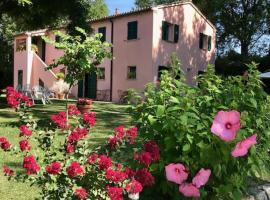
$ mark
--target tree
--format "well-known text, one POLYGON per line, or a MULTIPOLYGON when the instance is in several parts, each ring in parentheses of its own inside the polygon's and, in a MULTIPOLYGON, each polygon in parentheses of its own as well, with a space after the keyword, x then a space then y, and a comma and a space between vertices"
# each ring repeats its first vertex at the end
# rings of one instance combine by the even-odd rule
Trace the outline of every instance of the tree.
MULTIPOLYGON (((107 42, 103 42, 99 39, 101 39, 101 34, 97 34, 90 37, 83 29, 76 27, 75 29, 79 34, 76 36, 74 36, 57 31, 55 34, 61 38, 60 42, 57 42, 45 37, 43 38, 46 42, 50 43, 56 47, 64 52, 64 55, 56 59, 54 63, 49 66, 48 69, 56 68, 60 65, 65 65, 67 73, 65 79, 65 80, 69 85, 69 93, 72 87, 78 83, 78 81, 83 79, 87 73, 95 72, 97 66, 102 63, 105 58, 111 58, 111 54, 110 50, 111 44, 107 42)), ((68 108, 67 101, 66 103, 66 111, 68 108)), ((67 94, 66 100, 68 100, 68 96, 67 94)), ((68 111, 67 114, 68 119, 68 111)))

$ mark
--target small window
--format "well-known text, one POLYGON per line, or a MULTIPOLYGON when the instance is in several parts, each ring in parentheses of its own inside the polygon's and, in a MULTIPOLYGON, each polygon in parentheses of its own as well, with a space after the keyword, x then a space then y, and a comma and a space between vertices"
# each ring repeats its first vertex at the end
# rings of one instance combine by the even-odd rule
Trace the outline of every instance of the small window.
POLYGON ((43 87, 43 89, 45 85, 43 81, 39 78, 39 86, 43 87))
POLYGON ((158 69, 158 80, 160 81, 162 73, 162 72, 167 71, 169 71, 169 68, 165 66, 159 66, 158 69))
POLYGON ((207 35, 203 33, 200 33, 199 44, 199 48, 205 50, 211 51, 212 45, 212 37, 207 35))
POLYGON ((127 78, 130 79, 136 79, 136 66, 129 66, 128 69, 127 78))
POLYGON ((103 42, 107 41, 106 40, 106 27, 102 27, 98 28, 98 33, 102 34, 101 39, 99 39, 103 42))
POLYGON ((131 21, 133 22, 128 22, 128 34, 127 38, 128 40, 137 39, 138 23, 137 21, 131 21))
POLYGON ((23 85, 23 70, 18 70, 18 88, 20 88, 21 89, 23 85))
POLYGON ((165 41, 177 43, 179 39, 179 25, 169 23, 165 21, 163 21, 162 24, 162 39, 165 41))
POLYGON ((56 35, 55 38, 55 42, 57 42, 57 43, 61 42, 61 37, 58 35, 56 35))
POLYGON ((101 80, 105 80, 105 68, 104 67, 102 68, 98 68, 97 71, 97 78, 101 80))
POLYGON ((17 39, 16 42, 16 51, 19 52, 17 51, 21 52, 19 51, 25 51, 26 49, 26 39, 17 39))

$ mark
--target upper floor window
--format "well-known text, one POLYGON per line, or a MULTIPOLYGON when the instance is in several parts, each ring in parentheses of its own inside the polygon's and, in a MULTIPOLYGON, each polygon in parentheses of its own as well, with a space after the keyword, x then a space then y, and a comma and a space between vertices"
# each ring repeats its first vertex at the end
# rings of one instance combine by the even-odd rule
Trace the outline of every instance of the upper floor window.
POLYGON ((177 43, 179 39, 179 25, 176 24, 172 24, 165 21, 163 21, 162 24, 162 39, 165 41, 177 43))
POLYGON ((26 39, 17 39, 16 42, 16 51, 25 51, 26 49, 26 39))
POLYGON ((212 37, 203 33, 200 33, 199 44, 199 48, 205 50, 211 51, 212 47, 212 37))
POLYGON ((136 79, 136 66, 128 66, 128 70, 127 77, 129 79, 136 79))
POLYGON ((97 79, 104 80, 105 80, 105 68, 103 67, 99 68, 97 70, 97 79))
POLYGON ((128 40, 137 39, 138 33, 137 35, 138 27, 138 22, 136 21, 131 21, 133 22, 128 22, 128 33, 127 38, 128 40))
POLYGON ((98 28, 98 33, 101 33, 102 35, 100 40, 103 42, 107 41, 106 40, 106 27, 102 27, 98 28))

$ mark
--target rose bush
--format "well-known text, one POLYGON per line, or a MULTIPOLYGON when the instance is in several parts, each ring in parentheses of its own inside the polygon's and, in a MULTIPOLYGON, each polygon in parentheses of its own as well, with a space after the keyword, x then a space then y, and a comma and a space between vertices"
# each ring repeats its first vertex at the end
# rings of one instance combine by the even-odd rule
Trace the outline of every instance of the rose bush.
POLYGON ((108 138, 108 141, 104 144, 95 148, 91 145, 88 136, 92 133, 92 128, 96 123, 96 115, 92 112, 81 114, 78 110, 75 105, 69 105, 68 110, 69 114, 72 118, 67 121, 66 112, 60 112, 50 116, 51 122, 45 130, 41 130, 32 126, 24 124, 19 127, 19 137, 22 137, 18 144, 11 144, 5 137, 0 137, 0 146, 5 151, 10 151, 15 154, 23 154, 22 165, 24 172, 18 173, 8 166, 3 166, 3 173, 11 179, 19 181, 28 181, 36 185, 41 188, 41 199, 103 199, 120 200, 125 198, 134 199, 139 199, 139 195, 145 187, 152 186, 155 182, 154 178, 149 171, 149 166, 160 159, 159 148, 155 141, 139 141, 137 133, 138 129, 134 126, 127 129, 123 126, 116 127, 112 136, 108 138), (65 139, 60 145, 54 142, 59 133, 66 134, 65 139), (31 147, 33 142, 37 142, 43 153, 37 154, 31 147))
MULTIPOLYGON (((183 199, 191 197, 205 199, 241 199, 245 194, 249 177, 258 177, 268 170, 270 162, 269 155, 270 123, 270 101, 263 89, 255 63, 248 65, 249 71, 248 79, 242 76, 228 77, 222 77, 215 75, 213 67, 209 66, 205 73, 197 77, 198 87, 186 85, 182 73, 178 71, 180 63, 174 59, 172 63, 170 72, 164 72, 160 83, 148 85, 145 92, 145 99, 141 104, 132 107, 131 113, 139 129, 138 133, 143 140, 155 140, 160 148, 160 160, 149 165, 150 171, 156 179, 154 187, 144 189, 141 195, 143 199, 183 199)), ((148 159, 147 155, 136 156, 137 160, 144 159, 144 163, 148 165, 148 159)))

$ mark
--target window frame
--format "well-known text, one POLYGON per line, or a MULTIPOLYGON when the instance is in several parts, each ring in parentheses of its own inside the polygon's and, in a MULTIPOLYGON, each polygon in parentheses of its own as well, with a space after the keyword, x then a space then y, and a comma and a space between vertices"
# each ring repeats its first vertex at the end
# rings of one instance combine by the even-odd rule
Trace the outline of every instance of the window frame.
POLYGON ((98 33, 101 33, 102 35, 103 36, 99 39, 103 42, 105 42, 107 38, 106 37, 107 30, 106 26, 102 26, 104 27, 99 27, 98 29, 98 33))
POLYGON ((179 39, 179 33, 180 29, 178 24, 174 24, 166 21, 162 21, 162 40, 170 43, 178 43, 179 39))
POLYGON ((100 67, 98 68, 97 69, 97 80, 105 80, 106 78, 106 71, 105 67, 100 67), (101 74, 100 73, 102 73, 102 77, 101 74))
POLYGON ((128 66, 127 69, 127 79, 130 80, 136 80, 137 78, 137 66, 128 66), (133 71, 130 69, 135 69, 135 72, 131 72, 133 71))
POLYGON ((131 21, 127 23, 127 40, 137 40, 138 38, 138 22, 136 19, 135 21, 131 21))

